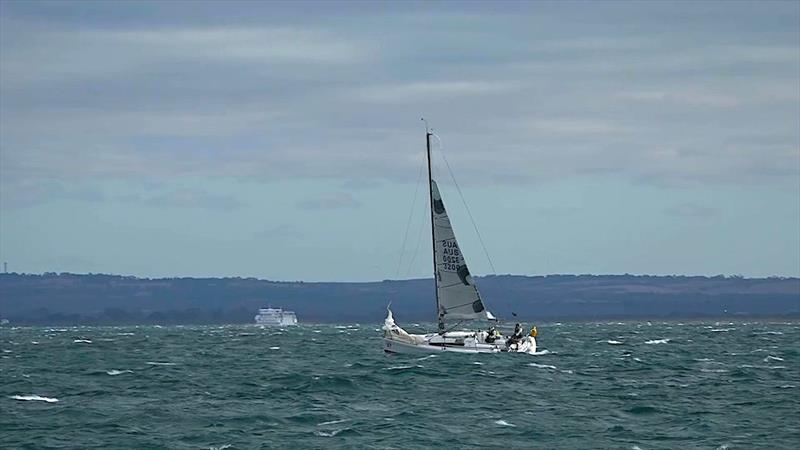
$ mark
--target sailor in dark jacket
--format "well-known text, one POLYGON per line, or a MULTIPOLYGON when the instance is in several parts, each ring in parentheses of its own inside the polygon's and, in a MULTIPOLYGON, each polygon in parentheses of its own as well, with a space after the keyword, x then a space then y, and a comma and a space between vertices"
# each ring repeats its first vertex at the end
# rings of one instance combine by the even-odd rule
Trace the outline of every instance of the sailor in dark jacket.
POLYGON ((507 340, 507 345, 510 346, 511 344, 518 343, 523 339, 523 331, 522 327, 520 323, 517 323, 515 326, 514 332, 511 337, 507 340))
POLYGON ((494 343, 498 337, 500 337, 499 333, 494 326, 491 326, 487 331, 487 335, 485 339, 486 344, 487 343, 494 343))

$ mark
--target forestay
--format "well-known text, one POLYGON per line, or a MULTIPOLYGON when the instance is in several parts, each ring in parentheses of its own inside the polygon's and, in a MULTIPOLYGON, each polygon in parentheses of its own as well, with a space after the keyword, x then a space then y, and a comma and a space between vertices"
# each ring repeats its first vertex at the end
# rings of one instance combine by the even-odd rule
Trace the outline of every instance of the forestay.
POLYGON ((436 282, 440 323, 449 320, 482 319, 494 320, 495 318, 485 307, 468 269, 465 260, 456 240, 455 235, 436 182, 431 180, 433 223, 434 254, 436 265, 436 282))

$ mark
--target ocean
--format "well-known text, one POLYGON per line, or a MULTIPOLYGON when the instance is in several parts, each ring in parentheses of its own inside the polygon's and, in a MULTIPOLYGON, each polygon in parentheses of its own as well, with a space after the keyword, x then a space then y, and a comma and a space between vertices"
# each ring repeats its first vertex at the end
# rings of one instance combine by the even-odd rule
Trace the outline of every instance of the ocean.
MULTIPOLYGON (((498 354, 476 355, 443 354, 410 356, 383 354, 380 324, 304 325, 295 328, 273 329, 246 325, 212 326, 40 327, 0 328, 0 448, 165 448, 214 449, 231 448, 543 448, 576 449, 792 449, 800 447, 800 322, 735 321, 703 322, 540 323, 537 355, 498 354)), ((407 326, 409 332, 435 328, 407 326)))

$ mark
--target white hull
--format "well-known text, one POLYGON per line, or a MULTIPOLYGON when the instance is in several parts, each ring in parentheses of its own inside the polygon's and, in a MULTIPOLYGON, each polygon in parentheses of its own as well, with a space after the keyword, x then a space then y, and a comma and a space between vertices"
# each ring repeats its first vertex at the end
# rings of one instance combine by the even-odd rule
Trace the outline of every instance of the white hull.
POLYGON ((434 345, 427 343, 414 344, 389 338, 384 338, 384 351, 388 353, 413 354, 429 354, 445 352, 464 353, 499 353, 503 352, 520 353, 536 353, 536 342, 534 337, 527 337, 518 349, 516 344, 510 349, 506 348, 505 344, 479 344, 470 346, 442 345, 434 345))
POLYGON ((449 332, 442 335, 436 334, 410 334, 395 324, 390 311, 384 324, 384 351, 388 353, 425 353, 429 354, 444 352, 467 353, 499 353, 503 352, 524 353, 536 353, 536 341, 534 337, 530 336, 525 337, 518 343, 507 346, 505 338, 499 338, 493 342, 486 342, 486 332, 463 331, 449 332))

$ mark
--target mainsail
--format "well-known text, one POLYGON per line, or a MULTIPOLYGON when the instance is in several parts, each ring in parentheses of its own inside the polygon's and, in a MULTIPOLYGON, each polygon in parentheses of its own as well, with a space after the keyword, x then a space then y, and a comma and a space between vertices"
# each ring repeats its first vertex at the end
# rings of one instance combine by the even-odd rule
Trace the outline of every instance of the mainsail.
POLYGON ((434 253, 437 294, 440 324, 449 319, 454 320, 483 319, 494 320, 495 318, 485 307, 468 269, 463 255, 456 240, 455 235, 436 182, 430 179, 431 186, 434 253))

